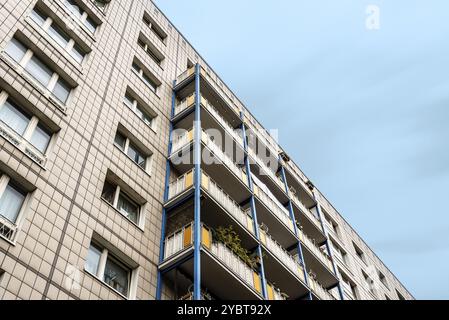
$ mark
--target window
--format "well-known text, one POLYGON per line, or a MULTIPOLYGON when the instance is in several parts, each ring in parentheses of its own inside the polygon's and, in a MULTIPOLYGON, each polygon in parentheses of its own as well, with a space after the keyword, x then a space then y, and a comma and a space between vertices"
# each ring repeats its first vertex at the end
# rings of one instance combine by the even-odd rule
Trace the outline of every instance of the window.
POLYGON ((62 28, 55 24, 52 18, 47 15, 37 8, 34 8, 31 14, 32 20, 36 23, 56 42, 75 59, 78 63, 82 63, 86 55, 86 51, 82 49, 80 45, 65 32, 62 28))
POLYGON ((28 192, 26 191, 8 176, 0 173, 0 236, 10 241, 14 241, 17 229, 22 219, 21 216, 25 209, 28 197, 28 192))
POLYGON ((147 171, 147 160, 148 156, 147 156, 136 147, 129 139, 119 132, 117 132, 114 141, 115 145, 121 150, 132 160, 139 166, 143 169, 147 171))
POLYGON ((396 289, 396 293, 398 297, 399 300, 406 300, 404 296, 396 289))
POLYGON ((370 292, 374 294, 374 282, 362 269, 362 273, 365 280, 366 285, 370 292))
POLYGON ((333 252, 337 259, 339 259, 343 264, 347 264, 347 256, 346 252, 337 245, 332 241, 329 243, 331 243, 333 250, 333 252))
POLYGON ((348 277, 343 274, 342 273, 341 281, 342 279, 342 284, 345 295, 345 297, 351 299, 349 300, 354 300, 358 299, 357 286, 351 281, 350 281, 348 277))
POLYGON ((163 59, 164 61, 164 56, 156 49, 154 45, 152 45, 150 41, 144 38, 145 37, 141 34, 138 39, 138 43, 139 45, 153 60, 155 62, 160 66, 161 66, 163 59))
POLYGON ((365 263, 366 263, 366 259, 363 251, 353 242, 353 246, 357 256, 358 256, 360 260, 361 260, 365 263))
POLYGON ((152 31, 162 42, 165 42, 165 40, 167 37, 167 35, 160 26, 156 24, 154 20, 146 14, 145 13, 143 20, 144 22, 152 31))
POLYGON ((130 220, 136 224, 139 224, 141 207, 138 203, 133 200, 126 194, 122 191, 120 186, 112 184, 112 183, 106 180, 103 190, 102 194, 102 198, 119 211, 123 215, 130 220))
POLYGON ((108 4, 108 1, 102 0, 93 0, 94 3, 97 7, 98 8, 102 11, 104 12, 108 4))
POLYGON ((13 59, 22 67, 36 80, 44 87, 52 93, 61 103, 65 104, 67 101, 72 89, 68 83, 57 73, 55 72, 49 67, 29 49, 28 49, 19 41, 15 38, 13 38, 8 45, 6 49, 7 54, 13 59))
POLYGON ((88 252, 85 264, 85 270, 99 279, 113 289, 125 297, 129 297, 131 278, 132 270, 118 259, 106 249, 94 243, 91 243, 88 252))
POLYGON ((95 33, 96 29, 98 28, 98 24, 88 15, 88 13, 78 6, 77 2, 73 0, 64 0, 64 4, 75 17, 92 33, 95 33))
POLYGON ((43 166, 44 159, 35 154, 36 149, 41 155, 45 155, 53 135, 51 131, 36 117, 31 115, 24 111, 24 109, 9 98, 6 92, 0 92, 0 135, 1 135, 19 148, 24 147, 24 152, 28 155, 35 155, 31 158, 43 166))
POLYGON ((127 92, 125 95, 124 100, 124 104, 128 107, 143 121, 149 126, 153 128, 153 119, 154 117, 149 114, 142 105, 127 92))
POLYGON ((160 83, 147 71, 142 68, 138 62, 134 61, 132 65, 133 70, 144 82, 152 91, 156 93, 157 87, 158 87, 160 83))
POLYGON ((385 276, 382 272, 378 270, 378 274, 380 282, 386 287, 388 288, 388 284, 387 280, 385 276))

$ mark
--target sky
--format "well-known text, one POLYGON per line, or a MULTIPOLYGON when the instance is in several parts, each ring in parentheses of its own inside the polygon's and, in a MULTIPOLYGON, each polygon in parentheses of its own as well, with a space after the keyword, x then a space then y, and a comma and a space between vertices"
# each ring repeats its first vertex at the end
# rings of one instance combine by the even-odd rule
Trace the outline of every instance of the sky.
POLYGON ((449 1, 445 0, 370 0, 277 0, 235 0, 221 1, 199 0, 155 0, 158 6, 266 128, 279 130, 280 144, 389 268, 417 299, 449 299, 449 217, 446 202, 449 189, 449 35, 449 1), (367 19, 374 17, 366 12, 368 5, 375 5, 379 10, 377 29, 367 28, 367 19))

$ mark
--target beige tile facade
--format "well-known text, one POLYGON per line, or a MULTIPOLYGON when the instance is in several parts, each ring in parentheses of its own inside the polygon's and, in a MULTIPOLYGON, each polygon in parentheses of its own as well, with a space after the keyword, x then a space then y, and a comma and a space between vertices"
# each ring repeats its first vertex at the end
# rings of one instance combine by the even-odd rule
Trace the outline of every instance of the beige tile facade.
MULTIPOLYGON (((99 25, 94 35, 82 27, 79 21, 74 21, 62 0, 4 0, 0 5, 0 90, 22 105, 52 129, 54 136, 44 165, 39 165, 6 138, 0 134, 0 174, 6 175, 26 189, 30 196, 14 240, 0 239, 0 299, 123 299, 125 298, 83 269, 93 235, 106 243, 119 256, 125 256, 134 269, 130 299, 155 299, 161 230, 161 214, 165 179, 173 80, 187 68, 188 60, 203 65, 216 77, 206 63, 151 1, 134 0, 112 1, 103 12, 91 0, 76 1, 99 25), (14 36, 18 37, 74 87, 65 106, 55 101, 36 82, 29 79, 10 60, 4 50, 14 36), (36 5, 67 31, 69 35, 88 49, 89 53, 81 65, 77 62, 30 18, 30 13, 36 5), (121 187, 131 192, 142 203, 141 222, 138 226, 126 218, 101 197, 106 177, 111 174, 115 177, 121 187), (152 156, 146 172, 114 145, 114 138, 119 125, 135 141, 145 146, 152 156), (131 91, 148 106, 156 117, 151 128, 122 102, 127 91, 131 91), (132 70, 131 66, 136 57, 160 83, 155 94, 132 70), (160 66, 136 44, 141 32, 165 58, 160 66), (163 42, 143 21, 144 14, 149 16, 168 35, 163 42)), ((341 233, 340 240, 350 259, 347 275, 359 289, 361 299, 383 299, 386 293, 391 299, 398 299, 397 291, 406 299, 413 298, 323 197, 323 207, 339 226, 341 233), (360 269, 367 267, 359 264, 350 241, 354 241, 365 252, 368 263, 374 265, 387 277, 389 289, 374 296, 365 289, 360 269)), ((167 290, 165 298, 173 297, 167 290)), ((235 97, 235 104, 243 107, 235 97)), ((232 93, 223 85, 225 91, 232 93)))

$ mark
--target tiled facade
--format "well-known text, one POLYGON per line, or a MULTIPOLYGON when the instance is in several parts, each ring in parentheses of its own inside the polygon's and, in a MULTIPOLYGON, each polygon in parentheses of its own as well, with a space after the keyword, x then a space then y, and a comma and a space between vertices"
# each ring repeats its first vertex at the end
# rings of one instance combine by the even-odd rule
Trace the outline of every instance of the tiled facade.
MULTIPOLYGON (((102 10, 92 0, 75 0, 83 12, 78 20, 62 0, 3 0, 0 4, 0 91, 29 115, 44 125, 51 138, 46 150, 39 154, 39 161, 28 153, 27 142, 15 143, 12 137, 0 130, 0 174, 23 192, 25 199, 17 219, 0 237, 0 299, 155 299, 157 294, 162 217, 173 91, 173 81, 189 67, 198 63, 232 100, 240 111, 245 109, 184 38, 151 1, 132 0, 112 1, 102 10), (27 67, 21 66, 6 51, 13 38, 17 39, 71 87, 67 102, 63 103, 28 74, 27 67), (92 239, 99 248, 104 259, 110 254, 130 271, 126 291, 116 290, 102 281, 101 271, 95 276, 85 269, 92 239), (62 46, 31 17, 31 11, 38 7, 87 53, 82 63, 78 63, 62 46), (145 168, 137 164, 114 143, 117 129, 146 156, 145 168), (140 208, 139 218, 132 222, 117 209, 121 192, 140 208), (151 125, 142 120, 141 115, 123 102, 126 92, 130 94, 151 118, 151 125), (119 188, 114 201, 108 202, 104 195, 105 180, 119 188), (137 45, 140 36, 161 59, 161 63, 137 45), (151 80, 146 80, 132 69, 133 61, 137 63, 151 80), (97 27, 94 33, 84 24, 86 14, 97 27), (157 86, 155 91, 148 81, 157 86)), ((337 278, 345 277, 355 286, 358 299, 414 299, 409 293, 319 192, 314 189, 323 211, 338 227, 338 236, 330 230, 329 237, 346 252, 346 261, 342 262, 333 256, 339 270, 337 278), (375 279, 375 292, 371 293, 361 270, 375 279), (372 270, 380 271, 385 277, 388 287, 379 283, 379 277, 372 277, 372 270), (365 262, 361 262, 360 251, 364 256, 365 262), (353 242, 359 249, 358 257, 353 242)), ((307 179, 290 160, 285 166, 288 177, 300 177, 304 186, 307 179)), ((163 298, 177 298, 171 282, 164 283, 163 298)), ((100 260, 98 270, 108 268, 108 262, 100 260)))

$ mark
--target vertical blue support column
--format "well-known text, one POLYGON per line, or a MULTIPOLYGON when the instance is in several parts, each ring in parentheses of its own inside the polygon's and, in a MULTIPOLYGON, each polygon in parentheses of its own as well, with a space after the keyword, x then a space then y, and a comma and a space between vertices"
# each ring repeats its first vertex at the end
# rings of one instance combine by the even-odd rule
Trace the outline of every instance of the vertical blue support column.
POLYGON ((201 201, 200 203, 201 192, 200 188, 201 184, 201 116, 200 102, 201 100, 200 91, 200 65, 196 63, 195 72, 195 107, 194 130, 194 209, 194 283, 193 300, 201 300, 201 213, 201 201))
POLYGON ((248 157, 248 147, 247 143, 246 132, 244 122, 243 111, 240 115, 242 120, 242 134, 244 145, 244 149, 245 153, 244 158, 245 166, 247 174, 248 182, 251 193, 250 200, 250 205, 254 226, 254 228, 258 242, 257 253, 260 258, 260 265, 261 265, 260 269, 262 285, 262 290, 264 299, 268 300, 268 294, 266 284, 267 284, 264 267, 262 250, 260 242, 260 235, 258 222, 254 196, 254 189, 252 180, 250 167, 248 157))
POLYGON ((326 240, 326 248, 331 259, 334 273, 337 278, 338 282, 337 286, 341 300, 344 300, 344 296, 340 281, 341 281, 338 275, 337 268, 335 261, 333 257, 333 252, 331 247, 329 243, 329 235, 326 227, 323 221, 323 217, 320 205, 315 193, 315 191, 312 191, 315 200, 317 204, 317 212, 319 220, 321 224, 322 230, 325 236, 326 240))
MULTIPOLYGON (((163 198, 164 204, 168 201, 169 187, 170 167, 170 163, 169 158, 171 153, 172 147, 172 137, 173 125, 172 120, 174 116, 175 108, 176 94, 173 89, 172 97, 171 115, 169 125, 169 134, 168 151, 166 165, 166 173, 165 180, 164 193, 163 198)), ((163 263, 164 257, 165 230, 166 228, 166 210, 164 206, 162 212, 161 234, 159 258, 159 264, 163 263)), ((156 300, 161 300, 162 292, 162 272, 158 269, 157 279, 156 300)), ((176 79, 173 83, 173 88, 176 86, 176 79)))
MULTIPOLYGON (((288 206, 291 220, 292 220, 294 228, 295 235, 298 237, 298 232, 296 224, 295 219, 292 203, 289 193, 288 183, 286 177, 285 170, 280 161, 281 167, 281 173, 284 184, 286 194, 287 192, 288 200, 288 206)), ((301 244, 302 243, 298 242, 298 247, 299 261, 303 268, 304 276, 306 284, 309 288, 310 288, 308 278, 306 263, 305 263, 302 249, 301 244)), ((312 300, 312 295, 310 289, 308 295, 309 300, 312 300)))

